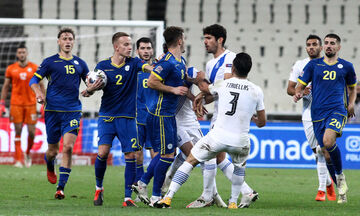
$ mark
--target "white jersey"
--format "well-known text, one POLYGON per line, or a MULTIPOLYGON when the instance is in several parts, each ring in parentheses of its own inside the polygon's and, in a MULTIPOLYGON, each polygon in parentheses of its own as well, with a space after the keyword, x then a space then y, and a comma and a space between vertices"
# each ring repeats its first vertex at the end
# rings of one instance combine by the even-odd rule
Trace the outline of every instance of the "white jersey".
MULTIPOLYGON (((185 96, 180 97, 176 113, 176 119, 177 127, 196 127, 196 128, 200 127, 200 125, 198 121, 195 113, 193 109, 192 101, 185 95, 185 96)), ((187 71, 188 76, 192 78, 196 78, 198 71, 198 70, 192 67, 189 67, 187 71)), ((188 90, 191 91, 192 87, 191 85, 188 90)))
MULTIPOLYGON (((303 70, 306 65, 310 60, 309 56, 308 58, 301 60, 295 61, 297 62, 293 65, 292 70, 290 74, 289 80, 293 82, 297 82, 298 77, 303 74, 303 70)), ((302 120, 305 121, 312 121, 311 114, 311 107, 312 95, 311 93, 308 95, 303 97, 303 107, 302 120)))
POLYGON ((210 93, 213 95, 218 95, 218 114, 216 122, 213 129, 209 132, 209 136, 216 141, 232 146, 238 146, 245 142, 243 142, 244 136, 247 137, 249 131, 251 118, 256 111, 260 111, 265 109, 263 99, 263 94, 262 89, 246 79, 233 78, 218 81, 213 85, 209 86, 210 93))
MULTIPOLYGON (((231 75, 231 70, 233 61, 236 56, 236 54, 235 53, 228 50, 225 50, 221 55, 208 61, 206 65, 206 78, 211 82, 209 83, 214 83, 219 80, 223 80, 224 78, 224 74, 226 73, 230 73, 231 75)), ((211 120, 211 124, 213 125, 217 117, 217 111, 218 103, 219 102, 215 101, 214 106, 214 111, 213 116, 211 120)))

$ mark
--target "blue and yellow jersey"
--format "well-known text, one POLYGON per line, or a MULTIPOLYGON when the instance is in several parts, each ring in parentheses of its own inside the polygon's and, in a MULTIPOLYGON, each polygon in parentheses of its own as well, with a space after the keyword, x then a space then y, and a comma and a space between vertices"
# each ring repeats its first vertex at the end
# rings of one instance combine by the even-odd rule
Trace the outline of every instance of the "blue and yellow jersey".
MULTIPOLYGON (((176 59, 169 51, 155 66, 153 71, 151 73, 157 77, 161 81, 166 85, 174 87, 183 86, 185 77, 186 67, 181 59, 176 59)), ((146 100, 146 105, 150 113, 157 116, 175 116, 176 109, 178 102, 180 96, 169 93, 153 90, 149 90, 149 99, 146 100)))
POLYGON ((312 92, 313 98, 311 108, 311 114, 313 121, 318 121, 322 120, 332 113, 338 113, 347 116, 348 95, 347 86, 356 86, 356 76, 353 65, 351 63, 340 58, 335 63, 331 64, 328 63, 322 58, 311 60, 305 67, 303 70, 303 75, 298 78, 298 81, 304 85, 306 85, 310 82, 312 82, 312 92))
POLYGON ((146 101, 147 95, 149 90, 147 84, 150 73, 146 73, 142 71, 139 71, 137 77, 138 75, 138 79, 137 98, 137 123, 146 125, 146 120, 148 113, 146 106, 146 101))
POLYGON ((48 84, 46 94, 46 100, 45 111, 81 111, 82 107, 79 98, 79 88, 81 79, 85 80, 86 76, 89 71, 87 64, 83 60, 76 56, 69 58, 65 58, 57 54, 47 58, 43 61, 34 75, 34 78, 42 80, 45 76, 48 80, 48 84))
POLYGON ((125 62, 121 65, 117 65, 111 62, 111 57, 98 63, 95 68, 101 70, 105 72, 107 76, 107 85, 104 87, 103 92, 99 114, 99 117, 123 117, 136 118, 136 103, 137 81, 137 72, 140 70, 144 70, 144 68, 147 63, 139 58, 126 58, 125 62))

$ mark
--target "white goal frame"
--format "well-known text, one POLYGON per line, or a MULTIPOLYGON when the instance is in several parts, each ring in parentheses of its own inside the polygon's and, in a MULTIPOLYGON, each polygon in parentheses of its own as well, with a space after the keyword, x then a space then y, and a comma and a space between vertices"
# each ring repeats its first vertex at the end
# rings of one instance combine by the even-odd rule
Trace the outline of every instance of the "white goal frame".
POLYGON ((107 26, 110 27, 114 26, 123 27, 152 27, 156 28, 156 55, 160 55, 163 51, 162 45, 164 41, 163 39, 164 23, 163 21, 150 21, 128 20, 98 20, 76 19, 40 19, 18 18, 0 18, 0 25, 37 25, 60 26, 82 26, 103 27, 107 26))

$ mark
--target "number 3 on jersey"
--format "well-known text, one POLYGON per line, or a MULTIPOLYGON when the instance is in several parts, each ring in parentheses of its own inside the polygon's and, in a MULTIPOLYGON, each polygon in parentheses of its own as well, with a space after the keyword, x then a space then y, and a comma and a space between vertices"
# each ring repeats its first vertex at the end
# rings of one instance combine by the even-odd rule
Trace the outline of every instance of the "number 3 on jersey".
POLYGON ((234 115, 236 110, 237 104, 237 102, 239 98, 239 93, 235 92, 230 92, 231 95, 234 96, 233 100, 232 100, 229 102, 232 106, 230 111, 228 111, 224 114, 229 115, 231 116, 234 115))

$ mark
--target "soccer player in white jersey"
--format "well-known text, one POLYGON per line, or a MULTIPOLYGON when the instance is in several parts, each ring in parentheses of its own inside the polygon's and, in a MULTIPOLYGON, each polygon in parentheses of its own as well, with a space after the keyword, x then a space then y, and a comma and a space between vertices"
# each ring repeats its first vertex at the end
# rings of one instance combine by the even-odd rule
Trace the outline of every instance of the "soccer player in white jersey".
MULTIPOLYGON (((236 55, 235 53, 225 49, 224 44, 225 44, 227 35, 226 30, 222 25, 214 24, 203 28, 204 44, 207 52, 213 54, 214 58, 207 62, 206 67, 206 75, 199 71, 198 76, 205 76, 210 83, 214 83, 219 80, 223 80, 231 77, 231 73, 232 63, 236 55)), ((208 205, 209 199, 212 195, 208 193, 217 194, 215 179, 217 169, 216 168, 216 164, 223 172, 227 178, 231 181, 234 166, 226 157, 226 153, 223 152, 218 154, 216 159, 205 162, 203 170, 204 188, 202 195, 196 200, 188 205, 190 207, 204 207, 208 205), (210 188, 209 185, 214 185, 214 189, 210 188)), ((242 197, 240 207, 243 208, 249 207, 251 203, 258 199, 258 193, 249 187, 245 181, 241 189, 242 197)), ((217 118, 217 101, 215 101, 213 116, 211 120, 210 130, 212 129, 217 118)), ((200 90, 207 88, 207 82, 197 83, 200 90)))
MULTIPOLYGON (((310 109, 312 100, 311 88, 311 84, 305 88, 305 91, 303 101, 303 107, 302 120, 306 137, 308 141, 311 148, 316 156, 317 162, 317 169, 319 184, 318 190, 317 194, 315 198, 316 201, 325 201, 325 189, 326 187, 327 196, 328 200, 335 201, 336 199, 336 195, 333 184, 327 170, 326 161, 324 155, 319 147, 314 134, 313 126, 310 109)), ((316 35, 309 35, 306 40, 306 50, 309 57, 305 58, 306 59, 296 61, 296 62, 292 68, 288 83, 287 93, 292 97, 295 93, 295 89, 297 82, 297 78, 303 73, 303 69, 305 66, 311 59, 320 58, 320 54, 322 50, 321 39, 316 35)))
POLYGON ((225 152, 229 153, 233 161, 234 169, 231 180, 232 183, 228 209, 238 209, 237 202, 245 176, 245 163, 250 151, 250 140, 249 135, 250 121, 253 119, 257 126, 261 127, 265 126, 266 118, 262 91, 259 87, 247 80, 247 76, 252 66, 251 57, 245 53, 238 53, 234 59, 232 69, 232 74, 230 78, 225 80, 220 80, 204 89, 204 94, 207 95, 208 102, 213 101, 216 96, 218 99, 218 118, 213 129, 194 146, 191 153, 183 164, 175 174, 168 191, 164 198, 155 204, 155 207, 162 208, 170 207, 172 198, 181 186, 188 178, 193 167, 202 162, 215 158, 219 152, 225 152), (256 116, 252 115, 256 112, 256 116))

